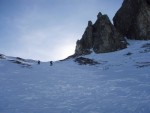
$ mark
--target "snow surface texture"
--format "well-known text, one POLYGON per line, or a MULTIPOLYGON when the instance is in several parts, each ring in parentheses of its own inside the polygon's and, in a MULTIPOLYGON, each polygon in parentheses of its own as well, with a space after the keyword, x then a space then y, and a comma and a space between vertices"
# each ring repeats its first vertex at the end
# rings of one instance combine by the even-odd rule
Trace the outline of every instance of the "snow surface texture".
POLYGON ((128 48, 120 51, 110 53, 100 54, 94 54, 83 56, 81 57, 92 59, 95 61, 99 62, 99 64, 91 65, 80 65, 72 59, 64 61, 60 61, 54 62, 53 66, 50 66, 49 62, 42 62, 39 66, 36 61, 29 60, 19 59, 21 58, 8 57, 1 55, 0 60, 0 113, 150 113, 150 50, 150 41, 129 41, 130 44, 128 48))

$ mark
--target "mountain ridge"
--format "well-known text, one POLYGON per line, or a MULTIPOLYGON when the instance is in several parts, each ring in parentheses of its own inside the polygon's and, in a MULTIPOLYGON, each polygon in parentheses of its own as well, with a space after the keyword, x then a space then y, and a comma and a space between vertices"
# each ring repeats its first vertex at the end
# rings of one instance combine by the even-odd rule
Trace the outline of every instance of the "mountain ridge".
POLYGON ((94 49, 92 50, 96 53, 102 53, 115 51, 123 49, 127 47, 126 39, 148 40, 150 39, 150 7, 149 0, 136 0, 138 1, 132 0, 124 0, 121 7, 116 13, 113 19, 114 25, 112 24, 107 15, 102 15, 102 13, 100 12, 98 13, 96 22, 93 25, 91 21, 88 22, 88 25, 81 39, 76 41, 76 47, 75 52, 73 56, 83 55, 85 54, 89 54, 91 53, 90 49, 94 49))

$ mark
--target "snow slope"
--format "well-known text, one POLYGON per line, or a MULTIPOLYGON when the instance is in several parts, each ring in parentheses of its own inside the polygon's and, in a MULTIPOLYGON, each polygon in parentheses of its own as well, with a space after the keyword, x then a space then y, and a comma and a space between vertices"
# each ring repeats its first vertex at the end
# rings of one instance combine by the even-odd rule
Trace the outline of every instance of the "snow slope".
POLYGON ((49 62, 42 62, 39 66, 36 61, 22 59, 13 57, 8 57, 1 54, 0 61, 0 113, 150 113, 150 50, 150 41, 129 41, 130 44, 128 48, 120 51, 110 53, 98 54, 99 55, 94 54, 83 56, 81 57, 92 59, 95 61, 99 62, 99 64, 93 65, 80 65, 72 59, 69 59, 65 61, 59 61, 55 62, 53 66, 50 66, 49 62))

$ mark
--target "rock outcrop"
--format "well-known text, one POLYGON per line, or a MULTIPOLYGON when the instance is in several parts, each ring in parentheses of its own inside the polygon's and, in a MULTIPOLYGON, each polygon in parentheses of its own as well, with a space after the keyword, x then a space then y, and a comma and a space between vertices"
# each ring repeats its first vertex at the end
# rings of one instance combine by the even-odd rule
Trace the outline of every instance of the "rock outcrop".
POLYGON ((0 54, 0 59, 5 59, 5 56, 2 54, 0 54))
POLYGON ((76 46, 75 54, 78 55, 87 54, 91 53, 91 49, 92 50, 96 53, 102 53, 115 51, 121 49, 126 48, 127 43, 126 42, 123 36, 118 32, 109 19, 107 15, 102 15, 100 12, 97 16, 97 20, 94 25, 90 20, 88 23, 88 25, 81 39, 77 41, 76 46))
POLYGON ((150 0, 124 0, 124 1, 121 8, 120 8, 116 14, 113 19, 114 23, 114 25, 118 30, 120 32, 125 36, 130 39, 146 39, 144 40, 150 39, 150 0))
POLYGON ((78 63, 80 65, 92 65, 101 64, 93 59, 86 58, 82 57, 78 57, 77 59, 76 57, 74 61, 78 63))

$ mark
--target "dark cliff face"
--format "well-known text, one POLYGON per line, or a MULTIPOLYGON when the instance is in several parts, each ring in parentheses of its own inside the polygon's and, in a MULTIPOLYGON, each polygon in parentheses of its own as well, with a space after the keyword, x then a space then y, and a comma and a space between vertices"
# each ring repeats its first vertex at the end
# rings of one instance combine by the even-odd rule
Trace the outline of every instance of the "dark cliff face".
POLYGON ((113 19, 114 23, 114 25, 118 30, 120 32, 125 36, 130 39, 150 39, 150 0, 124 0, 124 1, 121 7, 116 14, 113 19))
POLYGON ((122 35, 120 34, 112 24, 109 19, 107 15, 102 15, 100 12, 97 16, 97 20, 96 20, 95 24, 92 24, 91 20, 90 22, 89 20, 88 25, 81 39, 77 41, 75 53, 77 55, 87 54, 91 53, 91 49, 96 53, 102 53, 115 51, 121 49, 126 48, 126 42, 122 35))

